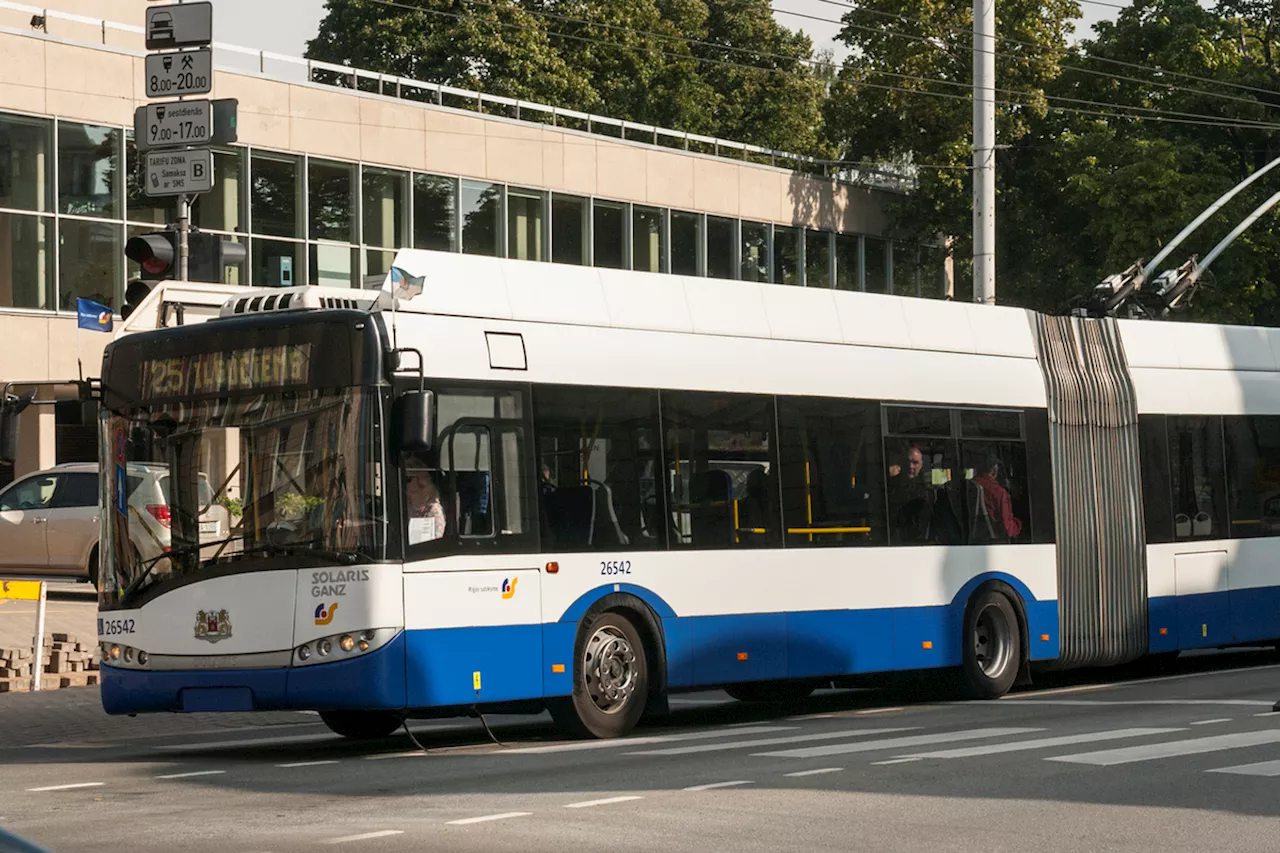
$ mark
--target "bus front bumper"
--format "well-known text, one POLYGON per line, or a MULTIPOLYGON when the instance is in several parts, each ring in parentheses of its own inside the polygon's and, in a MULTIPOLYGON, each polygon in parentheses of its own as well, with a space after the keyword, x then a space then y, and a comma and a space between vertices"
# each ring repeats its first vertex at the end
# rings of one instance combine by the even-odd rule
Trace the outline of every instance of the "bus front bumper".
POLYGON ((403 631, 379 649, 350 660, 304 666, 259 669, 154 671, 113 667, 104 662, 101 668, 101 698, 106 713, 115 715, 160 712, 239 712, 273 710, 397 710, 406 707, 405 635, 403 631))

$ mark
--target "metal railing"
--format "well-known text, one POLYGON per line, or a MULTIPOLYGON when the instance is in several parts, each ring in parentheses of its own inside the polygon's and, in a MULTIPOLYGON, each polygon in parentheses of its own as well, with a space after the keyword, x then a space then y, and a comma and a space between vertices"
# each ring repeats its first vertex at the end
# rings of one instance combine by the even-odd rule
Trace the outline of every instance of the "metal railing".
MULTIPOLYGON (((242 73, 246 71, 283 82, 306 82, 494 116, 656 146, 787 169, 865 187, 905 193, 916 185, 910 168, 856 166, 844 161, 827 160, 777 149, 681 131, 394 75, 223 43, 215 41, 219 70, 242 73), (243 66, 229 65, 222 60, 229 54, 247 60, 243 66)), ((143 36, 143 27, 98 19, 5 0, 0 0, 0 8, 44 18, 44 35, 48 37, 48 21, 63 21, 97 27, 103 45, 140 56, 145 52, 108 44, 109 31, 143 36)))

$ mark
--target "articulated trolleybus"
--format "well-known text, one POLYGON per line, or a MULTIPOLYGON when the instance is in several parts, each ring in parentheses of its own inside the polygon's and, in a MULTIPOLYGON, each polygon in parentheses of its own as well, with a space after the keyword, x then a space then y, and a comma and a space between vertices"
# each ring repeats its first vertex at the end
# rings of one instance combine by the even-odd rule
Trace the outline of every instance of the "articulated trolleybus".
POLYGON ((1192 648, 1268 642, 1280 636, 1280 572, 1273 543, 1280 532, 1280 331, 1043 316, 1025 310, 403 250, 380 291, 301 289, 236 291, 215 320, 118 338, 104 356, 101 444, 104 475, 101 586, 102 699, 108 713, 315 709, 335 732, 352 737, 386 736, 408 717, 549 709, 561 725, 598 737, 623 735, 674 691, 721 686, 741 701, 794 699, 868 673, 943 669, 971 697, 1001 696, 1038 661, 1060 666, 1113 664, 1192 648), (145 464, 166 469, 166 506, 131 503, 132 469, 145 464), (170 525, 169 549, 154 557, 142 512, 170 525), (231 529, 205 530, 211 503, 226 507, 231 529))

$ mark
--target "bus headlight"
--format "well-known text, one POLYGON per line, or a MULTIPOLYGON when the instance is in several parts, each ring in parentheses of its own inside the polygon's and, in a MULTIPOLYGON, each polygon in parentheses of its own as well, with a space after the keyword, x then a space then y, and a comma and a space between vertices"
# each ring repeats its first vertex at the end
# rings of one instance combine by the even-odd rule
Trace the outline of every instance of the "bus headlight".
POLYGON ((348 660, 376 650, 387 644, 401 632, 401 627, 362 630, 358 632, 325 636, 315 639, 296 648, 294 654, 294 666, 306 666, 322 664, 334 661, 333 653, 335 644, 343 653, 336 660, 348 660))
POLYGON ((121 656, 122 651, 120 645, 112 644, 109 649, 109 655, 112 660, 118 660, 121 656))

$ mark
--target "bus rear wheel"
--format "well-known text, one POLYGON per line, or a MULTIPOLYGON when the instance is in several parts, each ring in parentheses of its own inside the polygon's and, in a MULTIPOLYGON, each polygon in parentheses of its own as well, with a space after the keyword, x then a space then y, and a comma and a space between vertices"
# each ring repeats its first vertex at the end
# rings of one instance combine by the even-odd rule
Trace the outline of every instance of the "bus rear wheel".
POLYGON ((642 638, 631 620, 621 612, 607 612, 598 615, 581 627, 575 647, 573 696, 548 703, 548 709, 557 725, 574 735, 601 738, 615 738, 628 733, 639 721, 649 698, 648 656, 642 638))
POLYGON ((781 703, 786 704, 799 702, 809 697, 817 687, 816 683, 803 681, 768 681, 743 683, 728 685, 723 690, 734 699, 743 702, 781 703))
POLYGON ((400 716, 390 711, 321 711, 320 718, 336 735, 358 740, 369 740, 387 737, 397 730, 402 724, 400 716))
POLYGON ((977 699, 994 699, 1006 694, 1013 685, 1021 663, 1021 639, 1018 619, 1012 603, 1006 595, 994 590, 985 590, 973 600, 965 615, 961 676, 962 690, 967 697, 977 699))

